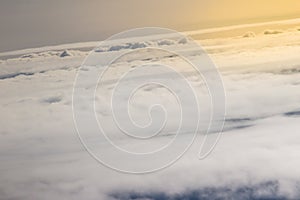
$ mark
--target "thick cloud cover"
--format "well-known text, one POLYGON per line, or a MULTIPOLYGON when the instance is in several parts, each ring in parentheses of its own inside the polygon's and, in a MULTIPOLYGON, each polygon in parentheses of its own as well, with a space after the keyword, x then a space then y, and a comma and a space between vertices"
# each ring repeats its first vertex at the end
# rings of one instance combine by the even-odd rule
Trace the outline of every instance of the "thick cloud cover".
MULTIPOLYGON (((198 160, 197 156, 203 136, 199 135, 193 146, 178 162, 166 169, 153 174, 141 175, 121 174, 105 167, 97 162, 85 151, 78 138, 74 127, 72 113, 72 88, 77 70, 87 53, 77 50, 65 52, 60 50, 34 53, 18 58, 2 60, 0 76, 1 93, 0 108, 0 163, 0 195, 2 199, 158 199, 216 199, 220 198, 253 199, 282 199, 299 197, 300 178, 299 163, 300 149, 299 145, 300 99, 300 64, 299 51, 300 33, 296 31, 287 31, 279 34, 259 34, 254 37, 223 38, 201 41, 222 73, 227 99, 227 117, 222 138, 211 155, 203 160, 198 160)), ((174 48, 182 47, 182 42, 174 41, 161 41, 160 45, 170 45, 174 48)), ((140 42, 137 46, 133 45, 109 47, 100 53, 106 53, 110 49, 115 51, 128 47, 140 47, 140 42)), ((142 92, 149 95, 164 92, 161 88, 148 88, 142 92)), ((138 61, 123 61, 118 65, 138 66, 138 61)), ((125 141, 121 144, 133 149, 141 147, 125 141)), ((167 63, 177 63, 176 57, 164 57, 167 63)), ((198 88, 203 88, 197 79, 190 78, 198 88)), ((167 140, 169 136, 157 138, 158 142, 167 140)), ((102 102, 107 103, 105 97, 99 97, 102 102)), ((100 110, 98 114, 105 116, 106 112, 100 110)), ((110 90, 110 82, 104 87, 110 90)), ((187 136, 182 135, 182 141, 187 136)), ((109 148, 102 151, 109 152, 109 148)), ((138 99, 139 102, 147 99, 138 99)))

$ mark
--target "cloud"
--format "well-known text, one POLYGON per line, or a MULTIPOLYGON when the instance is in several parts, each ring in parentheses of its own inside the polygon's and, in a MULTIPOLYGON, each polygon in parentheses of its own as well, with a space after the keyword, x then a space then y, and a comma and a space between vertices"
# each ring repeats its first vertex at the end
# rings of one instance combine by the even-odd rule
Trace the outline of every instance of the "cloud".
POLYGON ((278 182, 274 181, 268 181, 270 182, 265 182, 255 185, 250 185, 252 186, 247 185, 243 186, 242 185, 235 187, 237 188, 231 187, 221 187, 217 188, 211 187, 202 188, 197 190, 188 190, 178 194, 168 194, 162 191, 162 192, 129 192, 123 191, 112 193, 110 196, 117 200, 132 200, 137 199, 144 200, 171 200, 194 199, 208 200, 227 199, 234 199, 253 200, 270 199, 277 200, 286 199, 279 191, 279 186, 278 182))
POLYGON ((284 32, 280 30, 265 30, 264 33, 266 35, 275 34, 279 34, 284 32))
POLYGON ((58 103, 62 101, 63 99, 62 95, 55 95, 57 96, 52 96, 42 99, 41 102, 52 104, 54 103, 58 103))
POLYGON ((253 32, 248 32, 244 34, 243 37, 247 38, 248 37, 255 37, 257 35, 253 32))
POLYGON ((30 76, 34 75, 34 73, 26 72, 28 73, 24 72, 19 72, 21 73, 14 73, 10 74, 0 75, 0 80, 2 80, 14 78, 19 76, 23 76, 21 75, 26 76, 30 76))
MULTIPOLYGON (((32 54, 19 58, 7 60, 1 64, 0 137, 0 173, 1 179, 0 194, 3 199, 102 199, 170 199, 207 198, 280 199, 288 199, 298 197, 300 180, 299 165, 299 119, 300 97, 299 82, 300 74, 297 66, 300 62, 299 47, 290 45, 289 35, 282 34, 282 44, 272 35, 262 37, 258 35, 252 40, 242 38, 204 41, 211 50, 226 49, 210 55, 217 64, 222 75, 227 96, 227 118, 222 138, 211 155, 203 160, 198 160, 197 155, 204 136, 199 135, 193 146, 178 162, 166 169, 153 174, 137 175, 120 174, 98 163, 85 151, 75 131, 72 113, 72 89, 77 70, 87 53, 69 51, 73 55, 63 58, 59 57, 64 51, 54 51, 32 54), (30 76, 29 80, 22 78, 30 76)), ((173 104, 166 100, 166 91, 154 86, 144 88, 136 103, 149 103, 152 97, 158 94, 161 100, 165 100, 172 109, 173 104)), ((129 60, 117 64, 105 84, 104 91, 107 92, 113 88, 113 81, 123 67, 139 66, 140 61, 129 60)), ((112 133, 112 137, 125 148, 142 149, 145 145, 136 143, 112 133)), ((183 67, 182 69, 200 92, 204 89, 201 80, 197 79, 183 67)), ((109 46, 104 50, 109 50, 112 46, 116 49, 142 47, 144 43, 132 43, 127 46, 122 44, 109 46)), ((100 103, 109 104, 109 100, 106 93, 96 96, 100 103)), ((156 139, 158 144, 163 143, 175 135, 167 134, 156 139)), ((170 47, 185 49, 179 40, 175 40, 170 47)), ((166 63, 175 64, 177 57, 163 57, 166 63)), ((98 150, 109 155, 111 149, 100 145, 98 150)), ((100 115, 106 117, 111 114, 101 110, 100 115)), ((294 36, 292 43, 300 41, 299 36, 294 36)), ((86 130, 89 131, 90 122, 86 121, 86 130)), ((180 136, 183 141, 187 138, 187 133, 180 136)), ((142 75, 139 79, 146 79, 148 75, 142 75)), ((119 162, 127 163, 127 159, 123 158, 119 162)), ((151 64, 153 58, 146 61, 151 64)), ((197 53, 191 50, 190 55, 197 53)), ((81 110, 87 109, 82 105, 81 110)))

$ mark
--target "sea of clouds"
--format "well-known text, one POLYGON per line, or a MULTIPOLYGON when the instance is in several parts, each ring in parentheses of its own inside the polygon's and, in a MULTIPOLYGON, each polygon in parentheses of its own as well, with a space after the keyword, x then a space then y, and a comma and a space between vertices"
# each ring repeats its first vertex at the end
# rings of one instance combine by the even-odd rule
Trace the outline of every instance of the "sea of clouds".
MULTIPOLYGON (((171 199, 298 199, 300 183, 300 136, 299 132, 300 124, 300 32, 296 29, 284 31, 268 30, 260 34, 247 33, 240 37, 211 39, 199 41, 215 63, 222 77, 226 94, 226 118, 223 134, 215 149, 206 159, 199 160, 197 156, 204 136, 199 134, 191 147, 184 156, 171 166, 155 173, 136 175, 120 173, 103 166, 88 154, 79 139, 74 126, 72 107, 72 93, 76 74, 83 60, 89 53, 81 50, 56 50, 28 53, 19 57, 4 59, 0 61, 0 84, 1 88, 0 113, 0 199, 119 199, 123 200, 138 199, 154 199, 158 200, 171 199)), ((135 103, 139 105, 137 118, 143 118, 143 103, 147 104, 158 94, 172 109, 173 103, 162 87, 145 87, 135 103)), ((114 51, 143 48, 147 46, 146 42, 112 45, 94 51, 108 54, 114 51)), ((112 81, 122 66, 133 68, 142 62, 135 57, 128 60, 121 60, 112 67, 111 76, 112 81)), ((132 150, 140 149, 144 144, 136 144, 115 133, 111 133, 116 142, 123 147, 132 150)), ((165 45, 171 49, 178 48, 184 49, 185 40, 158 40, 151 42, 158 46, 165 45)), ((193 85, 205 94, 205 88, 200 80, 182 66, 182 73, 186 73, 193 85)), ((154 145, 164 143, 174 136, 171 123, 168 133, 157 138, 154 145)), ((164 56, 162 60, 169 65, 181 63, 176 57, 164 56)), ((96 99, 102 104, 109 106, 109 99, 99 94, 96 99)), ((109 76, 107 81, 103 87, 108 91, 112 89, 109 76)), ((99 150, 109 155, 110 149, 100 145, 99 150)), ((110 115, 105 111, 100 109, 96 114, 102 116, 110 115)), ((153 58, 146 58, 146 63, 158 62, 153 58)), ((188 133, 179 136, 183 141, 188 137, 188 133)), ((188 48, 191 56, 196 52, 188 48)), ((127 163, 125 158, 122 162, 127 163)))

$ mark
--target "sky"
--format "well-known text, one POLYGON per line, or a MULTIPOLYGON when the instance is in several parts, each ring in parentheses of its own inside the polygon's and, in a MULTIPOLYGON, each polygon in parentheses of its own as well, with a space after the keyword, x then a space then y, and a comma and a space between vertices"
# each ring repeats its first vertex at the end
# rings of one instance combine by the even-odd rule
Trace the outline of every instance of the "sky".
POLYGON ((156 26, 175 29, 180 31, 198 29, 209 27, 256 22, 272 20, 273 19, 286 19, 300 17, 300 0, 254 0, 250 1, 246 0, 180 0, 125 0, 91 0, 87 1, 79 0, 0 0, 0 23, 1 27, 0 48, 0 52, 28 48, 66 43, 92 41, 102 40, 116 33, 132 28, 151 26, 156 26))
MULTIPOLYGON (((197 158, 204 136, 197 137, 190 150, 172 166, 159 172, 141 176, 118 173, 97 162, 85 149, 79 138, 74 125, 74 117, 82 116, 80 138, 83 134, 92 132, 92 120, 85 118, 87 111, 95 105, 95 113, 98 119, 108 118, 100 122, 106 130, 110 129, 107 135, 113 142, 126 150, 136 152, 151 150, 160 151, 156 148, 176 138, 184 144, 192 136, 184 131, 176 137, 168 131, 151 141, 135 139, 114 131, 119 124, 110 122, 115 116, 110 111, 112 102, 125 103, 121 101, 111 101, 111 95, 117 83, 123 82, 120 78, 123 73, 148 66, 156 73, 160 65, 173 67, 179 75, 186 76, 195 92, 206 93, 208 88, 204 79, 186 68, 181 56, 159 56, 151 54, 150 59, 138 54, 128 54, 125 49, 133 46, 119 44, 105 47, 97 52, 100 56, 92 60, 98 66, 109 61, 101 58, 113 59, 114 55, 120 56, 120 62, 109 68, 109 73, 104 84, 99 83, 104 95, 95 93, 95 98, 83 95, 78 107, 73 106, 74 85, 75 80, 85 81, 78 91, 94 91, 89 78, 77 79, 77 72, 96 75, 105 68, 82 63, 89 52, 71 50, 64 53, 58 49, 29 54, 0 61, 0 199, 44 200, 63 199, 106 199, 115 195, 130 195, 135 192, 150 199, 162 195, 176 195, 183 199, 193 198, 199 192, 212 199, 228 194, 230 198, 256 197, 260 199, 297 199, 300 195, 300 133, 300 28, 299 24, 291 30, 286 30, 281 34, 256 34, 252 37, 229 38, 225 37, 205 41, 201 43, 222 76, 226 95, 226 120, 224 133, 212 153, 204 161, 197 158), (115 50, 119 48, 123 50, 100 53, 102 49, 115 50)), ((299 0, 246 0, 180 0, 108 0, 104 1, 84 0, 0 0, 0 24, 1 28, 0 51, 10 50, 56 44, 104 39, 110 35, 126 29, 147 26, 160 26, 181 30, 200 29, 211 26, 219 26, 291 18, 295 18, 299 12, 299 0)), ((173 73, 166 81, 172 80, 175 84, 163 86, 151 83, 145 87, 139 87, 130 104, 137 107, 130 114, 136 123, 148 121, 147 111, 151 111, 151 118, 155 113, 157 103, 166 108, 166 125, 176 122, 178 108, 173 95, 178 96, 185 94, 181 87, 172 87, 182 83, 177 79, 173 79, 173 73), (145 120, 135 120, 146 116, 145 120)), ((131 162, 125 157, 120 157, 96 137, 89 140, 95 142, 96 151, 110 160, 128 167, 150 166, 157 161, 164 162, 169 159, 169 155, 165 154, 147 162, 131 162)), ((191 61, 198 57, 206 57, 206 54, 177 40, 160 40, 135 44, 142 46, 146 44, 159 49, 169 48, 173 52, 179 51, 191 61)), ((129 80, 119 88, 130 87, 141 80, 147 83, 152 77, 145 73, 140 77, 129 80)), ((200 121, 205 114, 208 96, 199 94, 200 121)), ((156 80, 162 80, 169 75, 164 72, 156 80)), ((206 70, 200 75, 211 74, 211 70, 206 70)), ((188 104, 190 110, 195 110, 194 104, 188 104)), ((161 121, 159 117, 154 117, 152 122, 161 121)), ((195 119, 189 115, 191 119, 182 121, 188 123, 195 119)), ((179 123, 175 124, 169 130, 178 128, 179 123)), ((180 102, 185 108, 189 101, 180 102)), ((210 134, 209 141, 217 134, 210 134)), ((220 97, 213 92, 212 97, 220 97)), ((125 112, 118 112, 122 117, 125 112)), ((141 48, 136 52, 143 52, 141 48)))

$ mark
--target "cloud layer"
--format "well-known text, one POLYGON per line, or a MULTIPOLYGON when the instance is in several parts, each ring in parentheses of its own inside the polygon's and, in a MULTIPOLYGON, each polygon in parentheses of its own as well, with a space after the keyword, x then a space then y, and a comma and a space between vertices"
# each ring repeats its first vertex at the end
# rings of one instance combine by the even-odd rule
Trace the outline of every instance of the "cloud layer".
MULTIPOLYGON (((65 52, 60 50, 29 54, 18 58, 3 60, 0 64, 1 99, 0 104, 0 163, 0 196, 4 199, 134 199, 166 199, 199 198, 216 199, 220 198, 253 199, 286 199, 299 197, 300 163, 298 158, 300 154, 299 141, 300 84, 299 55, 300 32, 290 31, 278 34, 257 35, 253 37, 242 37, 200 41, 210 54, 222 74, 227 97, 227 117, 222 138, 211 155, 203 160, 198 160, 197 155, 203 138, 200 134, 194 144, 184 157, 170 167, 157 173, 138 176, 118 173, 105 167, 97 162, 85 151, 78 138, 74 129, 72 110, 72 89, 77 70, 87 53, 77 50, 65 52)), ((136 99, 136 103, 144 103, 150 101, 152 97, 158 94, 167 99, 165 92, 161 87, 147 87, 142 90, 143 95, 136 99)), ((119 73, 118 69, 125 65, 131 68, 140 64, 140 60, 122 60, 112 68, 112 75, 119 73)), ((143 148, 143 144, 136 144, 112 134, 122 146, 131 149, 143 148)), ((139 43, 125 46, 111 46, 97 53, 108 53, 130 47, 144 47, 139 43)), ((183 68, 183 73, 187 74, 193 85, 202 91, 203 87, 202 82, 183 68)), ((159 45, 168 45, 172 48, 183 48, 185 43, 163 40, 159 45)), ((170 64, 179 64, 178 58, 165 56, 163 61, 170 64)), ((159 144, 169 140, 174 134, 162 136, 155 141, 159 144)), ((98 100, 104 104, 110 101, 104 96, 99 96, 98 100)), ((106 91, 111 90, 111 83, 109 79, 104 86, 106 91)), ((108 113, 104 110, 99 110, 98 114, 104 116, 108 113)), ((104 147, 101 151, 109 153, 110 149, 104 147)), ((180 139, 185 140, 188 136, 183 134, 180 139)), ((188 49, 189 55, 193 56, 193 50, 188 49)), ((145 61, 151 64, 155 61, 150 59, 145 61)))

